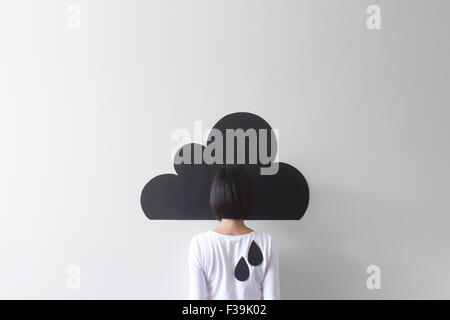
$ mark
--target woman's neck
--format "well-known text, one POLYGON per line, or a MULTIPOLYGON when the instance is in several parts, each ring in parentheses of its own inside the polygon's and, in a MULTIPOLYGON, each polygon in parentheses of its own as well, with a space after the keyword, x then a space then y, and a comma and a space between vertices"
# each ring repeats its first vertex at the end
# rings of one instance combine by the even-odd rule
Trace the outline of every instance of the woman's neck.
POLYGON ((253 231, 252 229, 248 228, 245 224, 243 220, 237 219, 222 219, 220 224, 214 231, 222 234, 231 235, 240 235, 249 233, 253 231))

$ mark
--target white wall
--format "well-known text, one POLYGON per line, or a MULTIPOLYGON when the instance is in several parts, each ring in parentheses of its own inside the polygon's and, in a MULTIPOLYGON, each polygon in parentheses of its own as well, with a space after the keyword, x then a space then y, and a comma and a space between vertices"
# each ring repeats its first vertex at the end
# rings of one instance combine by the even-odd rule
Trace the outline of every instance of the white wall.
POLYGON ((0 16, 0 298, 187 298, 187 245, 193 234, 215 227, 215 221, 149 221, 140 210, 140 191, 147 181, 159 173, 174 172, 170 158, 172 130, 182 127, 191 129, 195 119, 210 127, 221 117, 235 111, 252 111, 280 130, 281 160, 297 167, 306 177, 311 187, 311 204, 301 221, 257 221, 248 225, 273 235, 280 249, 282 298, 450 298, 449 213, 450 168, 449 1, 365 1, 301 0, 265 1, 258 0, 100 1, 21 1, 2 1, 0 16), (370 31, 366 28, 366 7, 377 3, 382 9, 382 30, 370 31), (373 263, 382 269, 382 290, 366 289, 366 268, 373 263), (71 3, 81 7, 81 30, 66 28, 66 9, 71 3), (81 267, 81 289, 66 289, 66 267, 73 264, 81 267))

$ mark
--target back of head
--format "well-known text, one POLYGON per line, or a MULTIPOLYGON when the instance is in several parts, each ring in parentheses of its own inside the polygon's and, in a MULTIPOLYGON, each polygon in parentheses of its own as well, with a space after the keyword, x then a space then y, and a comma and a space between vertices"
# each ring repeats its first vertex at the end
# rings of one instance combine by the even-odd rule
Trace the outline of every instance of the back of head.
POLYGON ((247 172, 241 167, 234 165, 227 165, 219 170, 215 176, 212 183, 210 197, 210 207, 217 220, 228 219, 247 219, 251 216, 254 206, 255 197, 254 194, 254 189, 251 178, 247 172))

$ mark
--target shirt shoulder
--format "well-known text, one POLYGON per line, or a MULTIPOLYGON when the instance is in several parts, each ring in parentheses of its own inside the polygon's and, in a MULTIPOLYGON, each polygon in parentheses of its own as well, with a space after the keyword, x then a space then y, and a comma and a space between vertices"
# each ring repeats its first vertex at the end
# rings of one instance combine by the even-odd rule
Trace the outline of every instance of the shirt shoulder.
POLYGON ((276 243, 271 235, 268 234, 263 232, 257 231, 255 231, 255 235, 254 237, 267 251, 267 253, 270 253, 278 250, 277 249, 276 243))
POLYGON ((268 234, 264 232, 258 231, 254 231, 255 235, 255 237, 259 238, 260 240, 264 242, 271 243, 273 242, 273 238, 268 234))
POLYGON ((191 246, 200 246, 206 242, 210 237, 210 231, 206 231, 197 234, 193 236, 190 242, 191 246))

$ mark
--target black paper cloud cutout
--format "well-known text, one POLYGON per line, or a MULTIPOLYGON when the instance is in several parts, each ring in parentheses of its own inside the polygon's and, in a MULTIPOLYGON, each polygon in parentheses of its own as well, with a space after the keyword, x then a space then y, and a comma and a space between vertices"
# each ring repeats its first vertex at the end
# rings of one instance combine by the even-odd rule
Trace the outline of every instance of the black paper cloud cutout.
MULTIPOLYGON (((280 162, 274 163, 277 147, 277 139, 272 139, 275 144, 271 146, 271 127, 265 120, 254 114, 242 112, 227 115, 218 121, 214 127, 223 134, 223 146, 226 146, 227 129, 248 131, 246 129, 256 129, 257 134, 258 147, 261 140, 260 129, 268 130, 268 138, 262 141, 267 142, 271 163, 263 162, 258 156, 256 163, 250 160, 249 151, 249 141, 245 145, 245 160, 243 164, 237 160, 237 142, 234 147, 234 158, 233 163, 243 166, 251 176, 255 187, 256 201, 251 220, 300 220, 308 207, 309 199, 309 190, 307 182, 302 174, 294 167, 286 163, 280 162), (276 174, 268 175, 261 175, 261 169, 275 165, 279 165, 276 174), (270 150, 276 150, 271 155, 270 150)), ((145 214, 149 219, 172 220, 210 220, 214 219, 209 207, 209 197, 211 184, 214 176, 218 169, 228 164, 226 150, 223 150, 223 164, 207 164, 203 158, 194 163, 194 156, 196 151, 204 151, 214 141, 214 137, 210 134, 206 146, 193 143, 187 144, 180 148, 176 154, 174 161, 174 167, 177 174, 163 174, 155 177, 146 184, 141 193, 141 205, 145 214), (178 164, 186 151, 190 154, 191 164, 185 163, 178 164)))

